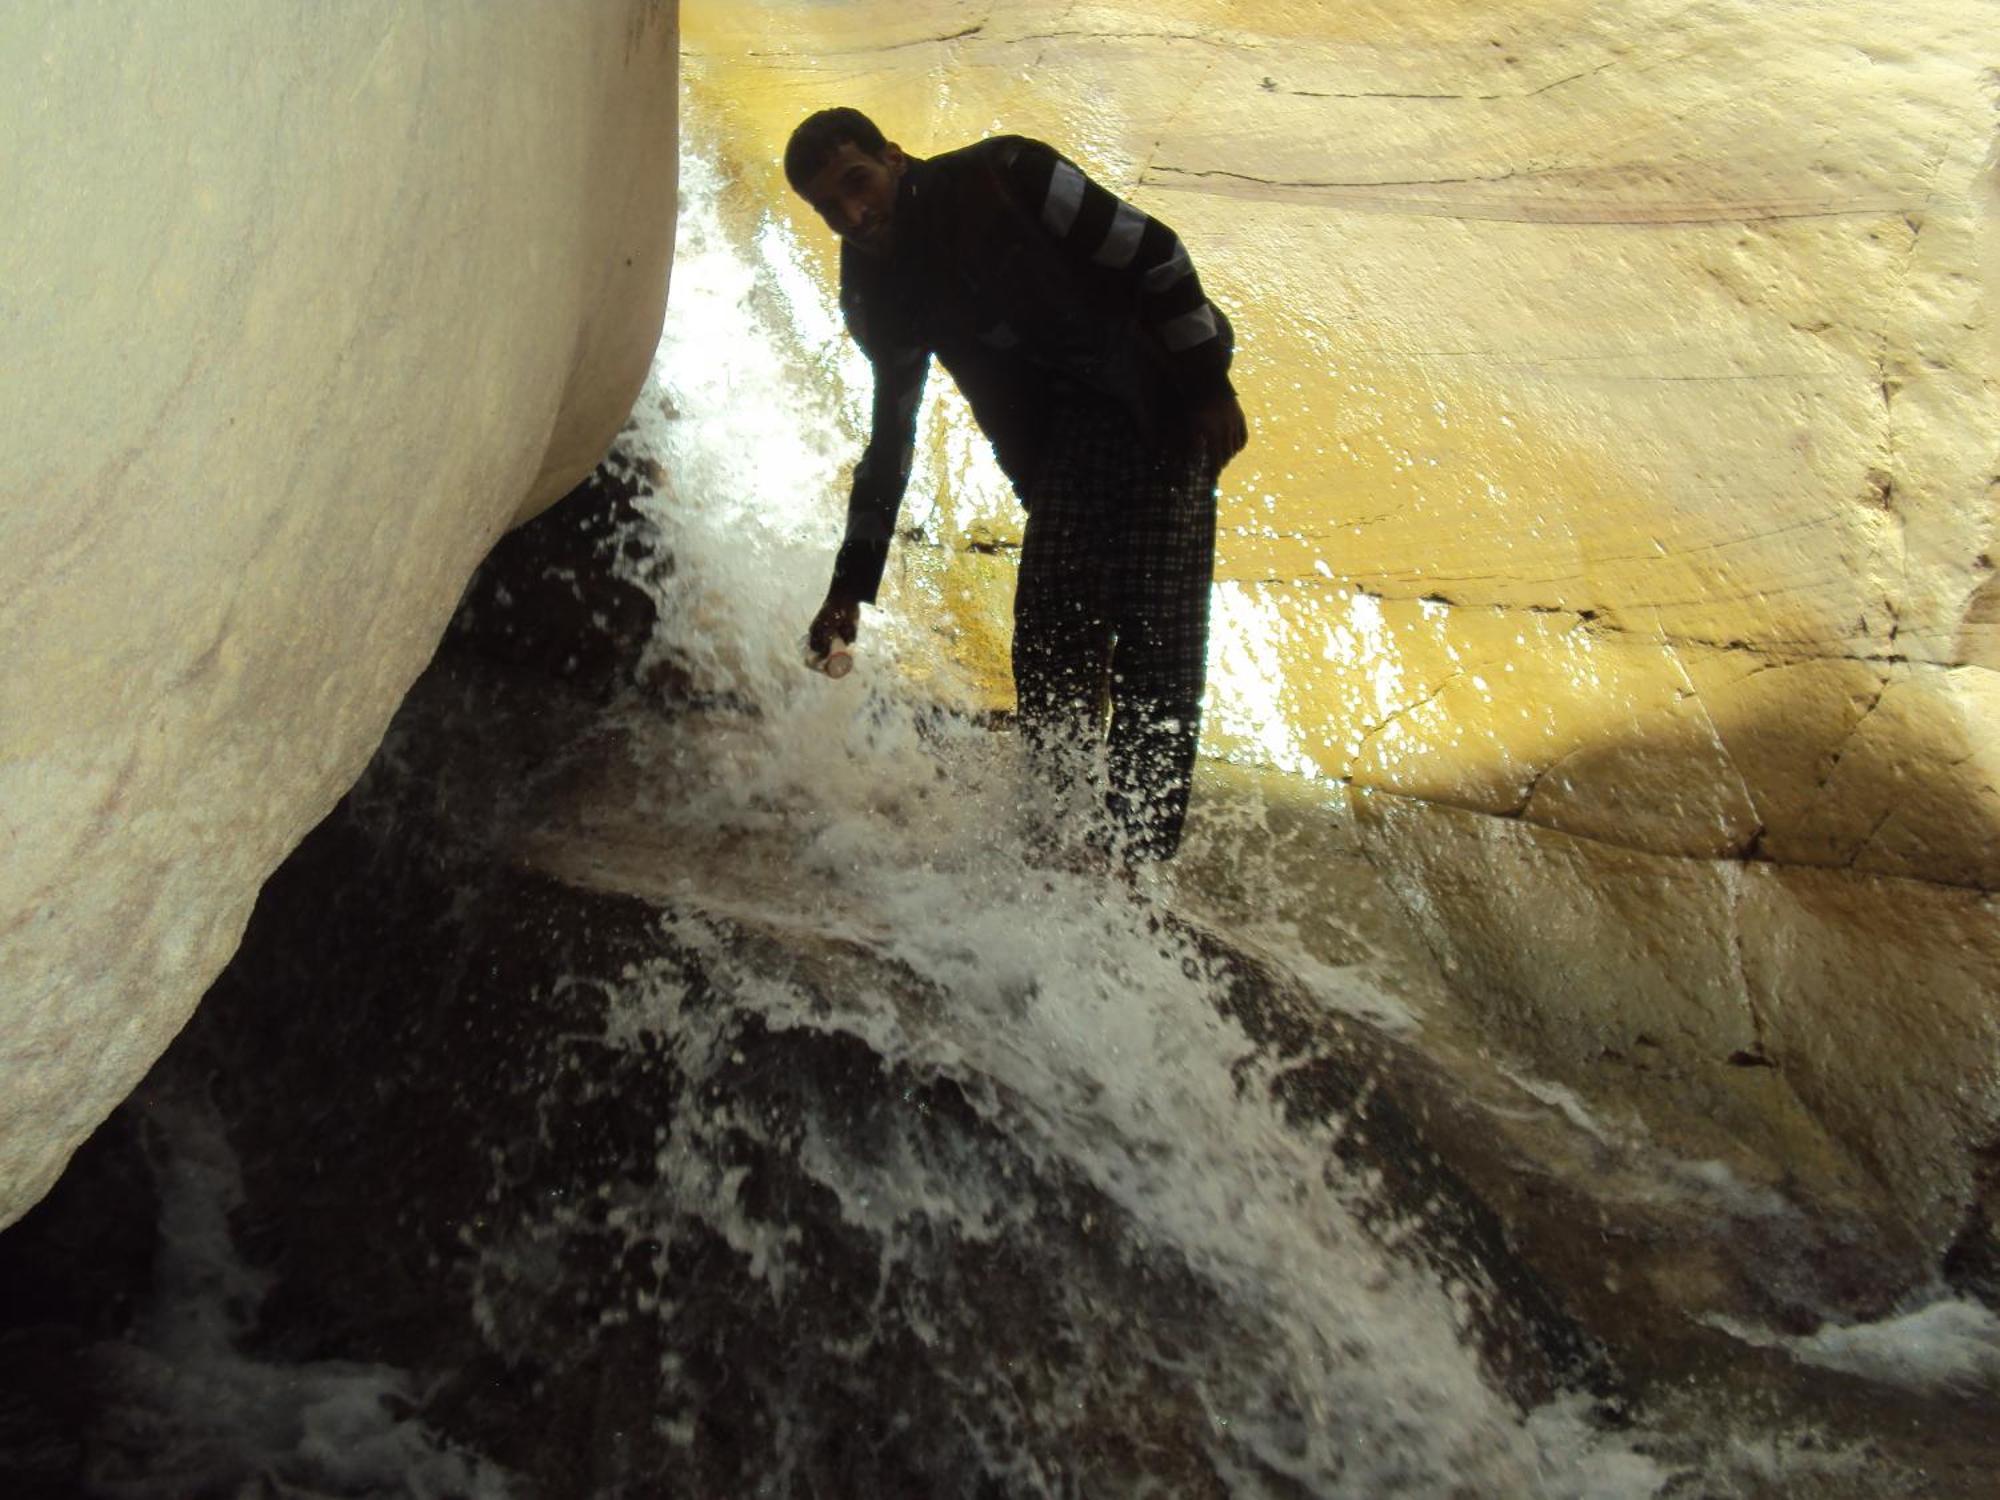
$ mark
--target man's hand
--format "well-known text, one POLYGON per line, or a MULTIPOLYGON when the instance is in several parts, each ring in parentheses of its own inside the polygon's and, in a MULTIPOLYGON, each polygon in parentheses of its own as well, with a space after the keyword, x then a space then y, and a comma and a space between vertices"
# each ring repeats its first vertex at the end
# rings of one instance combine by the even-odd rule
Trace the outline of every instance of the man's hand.
POLYGON ((859 601, 850 595, 830 591, 811 624, 808 634, 808 648, 815 657, 823 658, 830 653, 836 640, 852 643, 858 635, 859 601))
POLYGON ((1247 443, 1247 422, 1239 402, 1233 393, 1225 391, 1190 412, 1190 436, 1218 473, 1247 443))

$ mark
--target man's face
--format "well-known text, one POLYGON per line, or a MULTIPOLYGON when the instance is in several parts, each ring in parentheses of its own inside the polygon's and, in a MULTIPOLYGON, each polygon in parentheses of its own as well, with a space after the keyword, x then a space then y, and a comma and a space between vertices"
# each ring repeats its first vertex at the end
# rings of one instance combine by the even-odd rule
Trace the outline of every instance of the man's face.
POLYGON ((842 142, 820 171, 806 183, 801 194, 826 223, 849 244, 870 255, 887 256, 893 244, 893 224, 898 188, 908 160, 895 144, 887 144, 880 159, 865 153, 852 142, 842 142))

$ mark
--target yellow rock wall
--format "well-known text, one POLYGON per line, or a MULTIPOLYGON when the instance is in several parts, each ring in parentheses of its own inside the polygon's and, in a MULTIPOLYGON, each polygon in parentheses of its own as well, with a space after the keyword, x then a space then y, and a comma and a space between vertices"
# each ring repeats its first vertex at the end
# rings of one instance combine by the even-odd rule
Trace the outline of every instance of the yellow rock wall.
POLYGON ((436 641, 468 576, 501 530, 561 495, 595 463, 629 410, 658 338, 675 217, 677 22, 672 0, 494 7, 479 0, 235 0, 167 6, 83 6, 27 0, 0 8, 0 588, 0 1225, 22 1212, 170 1039, 233 948, 264 876, 353 780, 436 641))
MULTIPOLYGON (((1002 129, 1044 136, 1179 230, 1240 331, 1239 377, 1254 444, 1225 479, 1221 571, 1268 620, 1282 670, 1282 734, 1298 758, 1349 789, 1368 841, 1471 1001, 1543 1067, 1705 1157, 1735 1147, 1742 1171, 1875 1198, 1934 1248, 1968 1212, 1971 1152, 1994 1139, 2000 1032, 2000 590, 1993 563, 2000 443, 1994 315, 1999 13, 1978 0, 1828 5, 1819 0, 1406 5, 900 3, 705 5, 689 11, 689 96, 739 177, 745 213, 775 209, 830 252, 824 232, 788 199, 775 163, 792 123, 829 102, 861 106, 919 155, 1002 129)), ((975 666, 1000 688, 1007 568, 955 548, 1014 519, 947 503, 944 567, 914 572, 975 666)))

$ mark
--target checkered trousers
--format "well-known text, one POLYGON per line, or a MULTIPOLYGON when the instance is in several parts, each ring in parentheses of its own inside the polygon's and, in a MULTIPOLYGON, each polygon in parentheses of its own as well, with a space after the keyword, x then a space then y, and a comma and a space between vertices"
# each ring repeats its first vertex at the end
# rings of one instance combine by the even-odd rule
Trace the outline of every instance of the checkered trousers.
POLYGON ((1138 858, 1169 859, 1180 843, 1199 732, 1205 673, 1216 512, 1214 468, 1196 455, 1145 443, 1122 412, 1072 403, 1055 416, 1041 471, 1026 495, 1027 517, 1016 591, 1013 666, 1023 731, 1036 758, 1061 789, 1073 785, 1102 752, 1111 840, 1138 858))

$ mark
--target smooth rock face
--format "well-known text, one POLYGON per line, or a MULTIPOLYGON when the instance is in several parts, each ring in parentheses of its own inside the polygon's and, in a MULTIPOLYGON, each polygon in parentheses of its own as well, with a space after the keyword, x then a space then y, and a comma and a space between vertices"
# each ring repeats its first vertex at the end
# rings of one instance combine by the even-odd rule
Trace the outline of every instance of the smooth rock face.
POLYGON ((0 484, 0 1224, 19 1216, 170 1039, 235 945, 263 877, 354 779, 444 627, 466 579, 502 530, 561 495, 591 468, 628 411, 654 348, 664 303, 675 210, 677 20, 667 0, 504 10, 472 3, 228 4, 165 16, 32 2, 0 13, 0 312, 6 416, 0 484))
MULTIPOLYGON (((1471 999, 1537 1069, 1672 1136, 1728 1141, 1751 1179, 1873 1199, 1936 1254, 1982 1219, 1975 1162, 1999 1138, 2000 610, 1992 534, 2000 495, 1993 83, 2000 42, 1985 6, 1779 3, 1238 6, 1187 0, 1163 6, 904 5, 751 5, 703 16, 691 35, 689 105, 743 184, 744 214, 777 205, 812 247, 828 237, 787 195, 775 166, 789 127, 817 106, 855 104, 919 155, 1003 129, 1042 135, 1180 231, 1241 335, 1237 375, 1254 441, 1224 482, 1221 600, 1271 643, 1280 720, 1210 743, 1308 769, 1354 788, 1371 842, 1471 999)), ((1019 531, 1014 512, 958 480, 946 417, 935 560, 894 570, 885 606, 932 618, 1000 692, 1009 571, 991 553, 1019 531)))

